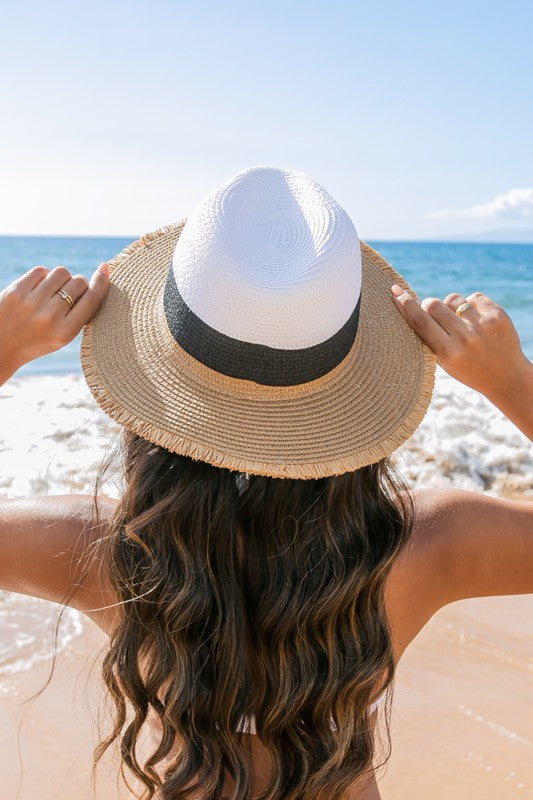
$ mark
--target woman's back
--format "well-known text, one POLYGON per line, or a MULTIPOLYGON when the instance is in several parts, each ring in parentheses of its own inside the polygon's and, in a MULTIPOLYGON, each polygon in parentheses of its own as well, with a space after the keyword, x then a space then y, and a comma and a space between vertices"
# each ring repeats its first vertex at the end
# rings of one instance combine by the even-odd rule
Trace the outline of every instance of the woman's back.
MULTIPOLYGON (((404 549, 393 562, 386 584, 385 605, 391 628, 392 645, 397 665, 403 653, 434 613, 447 604, 468 597, 527 593, 533 591, 533 503, 493 498, 486 495, 456 490, 417 490, 412 493, 415 513, 411 536, 404 549)), ((256 792, 265 787, 268 777, 269 753, 255 735, 248 734, 253 759, 256 792)), ((379 796, 372 774, 356 780, 350 790, 349 800, 373 800, 379 796)), ((110 635, 114 622, 114 614, 109 612, 88 612, 89 616, 110 635)), ((149 752, 160 731, 158 715, 151 714, 151 733, 147 729, 143 747, 149 752)), ((101 572, 97 582, 87 584, 89 602, 94 603, 96 593, 102 592, 101 572)), ((103 534, 115 508, 113 501, 106 501, 102 520, 103 534)), ((101 597, 103 605, 111 605, 117 599, 107 584, 101 597)), ((166 760, 170 760, 180 750, 177 743, 166 760)), ((72 533, 79 532, 79 512, 72 533)), ((378 715, 373 715, 373 722, 377 723, 378 715)))

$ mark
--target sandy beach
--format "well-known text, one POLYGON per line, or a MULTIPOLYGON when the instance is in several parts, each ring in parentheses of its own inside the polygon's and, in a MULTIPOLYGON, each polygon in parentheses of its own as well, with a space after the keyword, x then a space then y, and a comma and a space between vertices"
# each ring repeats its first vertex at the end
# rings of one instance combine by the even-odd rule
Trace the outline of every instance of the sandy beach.
MULTIPOLYGON (((498 800, 533 797, 533 722, 531 704, 533 595, 498 598, 478 598, 449 605, 436 614, 403 656, 397 675, 392 721, 392 757, 378 774, 383 800, 437 800, 487 798, 498 800)), ((60 649, 52 682, 34 702, 20 705, 44 684, 50 668, 49 622, 55 608, 46 602, 4 593, 0 598, 0 729, 2 781, 0 796, 6 800, 123 799, 130 795, 116 786, 117 762, 109 755, 98 772, 94 795, 90 779, 92 751, 97 738, 98 709, 101 705, 99 665, 106 643, 103 633, 75 611, 69 611, 61 630, 60 649)), ((0 497, 92 491, 95 473, 102 458, 112 449, 118 428, 96 407, 81 376, 16 378, 0 389, 0 497)), ((450 486, 533 499, 533 449, 525 437, 482 397, 457 384, 439 370, 432 406, 419 429, 394 458, 413 486, 450 486)), ((116 497, 121 490, 118 479, 107 481, 103 491, 116 497)))

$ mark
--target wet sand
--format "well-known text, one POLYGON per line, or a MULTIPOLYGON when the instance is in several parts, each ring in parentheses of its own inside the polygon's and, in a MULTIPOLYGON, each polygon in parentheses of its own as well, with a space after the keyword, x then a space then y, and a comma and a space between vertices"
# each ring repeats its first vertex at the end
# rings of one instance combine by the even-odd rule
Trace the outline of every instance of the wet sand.
POLYGON ((392 756, 385 769, 378 772, 378 784, 384 800, 406 800, 411 797, 432 800, 476 800, 482 798, 501 800, 533 797, 533 734, 532 695, 533 661, 531 626, 533 615, 533 595, 512 596, 469 599, 454 603, 440 610, 430 621, 406 651, 399 664, 392 715, 392 756))

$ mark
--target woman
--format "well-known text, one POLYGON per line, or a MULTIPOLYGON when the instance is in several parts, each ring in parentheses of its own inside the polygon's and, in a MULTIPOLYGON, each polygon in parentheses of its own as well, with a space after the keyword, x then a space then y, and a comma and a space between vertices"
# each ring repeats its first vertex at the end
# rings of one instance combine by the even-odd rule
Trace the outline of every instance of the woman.
POLYGON ((533 366, 524 356, 514 326, 505 311, 482 293, 417 301, 400 275, 359 239, 346 212, 317 183, 297 171, 258 167, 241 172, 198 204, 186 220, 144 237, 94 273, 89 283, 63 268, 34 267, 0 294, 0 377, 3 383, 24 363, 70 342, 85 324, 81 358, 88 385, 103 409, 124 426, 124 494, 118 502, 99 496, 95 517, 91 497, 69 496, 10 501, 0 505, 1 588, 70 604, 94 620, 111 638, 102 673, 117 709, 114 730, 96 751, 97 758, 118 737, 125 765, 147 797, 312 800, 380 798, 373 771, 375 724, 380 703, 387 714, 395 668, 405 648, 438 609, 460 598, 533 592, 533 505, 456 490, 409 491, 395 475, 387 457, 416 429, 430 401, 435 360, 452 376, 482 393, 533 439, 533 366))

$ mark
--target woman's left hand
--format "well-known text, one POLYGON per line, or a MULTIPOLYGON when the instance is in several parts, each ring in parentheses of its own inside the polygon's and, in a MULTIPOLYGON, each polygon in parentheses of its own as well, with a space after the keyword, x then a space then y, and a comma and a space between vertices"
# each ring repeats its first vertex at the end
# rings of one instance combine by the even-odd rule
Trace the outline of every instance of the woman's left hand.
POLYGON ((83 275, 73 275, 61 265, 50 270, 42 266, 35 266, 0 292, 0 384, 4 382, 22 365, 34 359, 57 350, 74 339, 81 329, 94 315, 100 306, 109 288, 108 264, 103 263, 93 274, 89 282, 83 275), (57 292, 63 290, 73 299, 74 307, 57 292))

